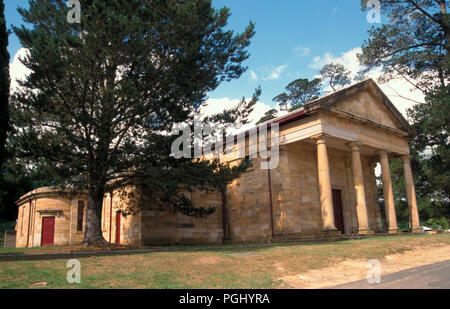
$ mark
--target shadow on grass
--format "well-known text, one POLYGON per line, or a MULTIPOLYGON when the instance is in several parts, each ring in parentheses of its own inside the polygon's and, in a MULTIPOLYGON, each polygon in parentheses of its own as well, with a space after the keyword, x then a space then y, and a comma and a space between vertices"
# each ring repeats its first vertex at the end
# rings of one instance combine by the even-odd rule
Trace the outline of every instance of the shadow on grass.
MULTIPOLYGON (((49 252, 41 253, 25 252, 29 248, 17 250, 23 250, 19 252, 14 252, 2 253, 0 250, 0 262, 7 261, 25 261, 48 260, 75 258, 84 258, 106 256, 135 255, 141 254, 154 253, 177 252, 192 252, 219 253, 233 254, 262 251, 272 248, 287 247, 303 245, 315 245, 319 246, 348 241, 348 239, 340 239, 331 241, 310 241, 263 243, 226 244, 222 245, 210 245, 196 246, 192 245, 162 246, 143 246, 139 249, 127 249, 115 250, 93 251, 61 252, 49 252)), ((59 249, 62 247, 53 247, 59 249)))
MULTIPOLYGON (((0 249, 0 261, 25 261, 48 260, 78 258, 84 258, 106 256, 135 255, 153 253, 176 252, 200 252, 211 253, 234 254, 246 253, 250 252, 255 253, 259 251, 264 251, 271 248, 279 248, 297 246, 326 246, 334 244, 358 241, 358 239, 348 238, 343 237, 339 239, 325 240, 314 240, 310 239, 285 242, 263 243, 223 244, 225 245, 205 245, 201 246, 189 245, 165 246, 144 246, 138 249, 127 249, 124 247, 121 249, 89 251, 86 247, 86 251, 64 252, 56 252, 64 247, 47 248, 50 250, 55 249, 55 252, 47 252, 41 253, 32 252, 33 248, 11 249, 12 250, 18 250, 18 252, 10 252, 3 253, 0 249)), ((374 240, 391 239, 399 237, 412 236, 418 237, 428 235, 406 235, 393 235, 389 236, 385 235, 363 238, 366 240, 374 240)))

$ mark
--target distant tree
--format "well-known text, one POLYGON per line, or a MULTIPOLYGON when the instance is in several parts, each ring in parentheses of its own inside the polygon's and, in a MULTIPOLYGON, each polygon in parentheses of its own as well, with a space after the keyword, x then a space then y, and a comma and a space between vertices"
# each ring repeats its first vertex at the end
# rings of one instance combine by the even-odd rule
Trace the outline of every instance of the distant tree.
POLYGON ((51 171, 51 166, 45 166, 38 164, 32 167, 26 165, 26 163, 16 159, 11 158, 5 162, 3 169, 1 170, 0 185, 0 221, 15 221, 17 218, 18 209, 15 203, 19 198, 28 192, 38 187, 55 185, 57 183, 52 178, 51 171))
POLYGON ((279 112, 275 109, 270 109, 272 110, 267 111, 264 115, 256 124, 257 125, 264 123, 268 121, 276 118, 278 113, 279 112))
POLYGON ((279 95, 272 100, 279 103, 281 109, 285 109, 289 108, 289 111, 293 111, 301 108, 306 103, 319 97, 321 93, 322 83, 321 79, 315 79, 311 80, 305 79, 298 79, 290 83, 286 87, 286 92, 279 95))
MULTIPOLYGON (((32 72, 26 80, 20 84, 23 91, 13 96, 13 120, 15 132, 11 136, 11 147, 17 155, 35 165, 39 162, 52 167, 50 171, 59 185, 73 186, 88 191, 88 200, 84 244, 106 244, 101 232, 101 213, 104 194, 115 187, 126 185, 145 185, 154 195, 155 203, 190 216, 207 216, 216 210, 195 205, 181 191, 221 189, 245 170, 245 163, 233 168, 216 161, 177 159, 171 156, 171 145, 180 134, 170 134, 178 123, 185 123, 192 126, 199 107, 220 83, 240 77, 247 70, 242 64, 248 57, 247 48, 254 33, 254 24, 250 24, 241 35, 225 29, 230 14, 227 8, 215 10, 209 0, 175 0, 168 3, 164 0, 82 0, 81 23, 68 23, 66 17, 69 9, 63 0, 30 0, 28 9, 18 9, 29 27, 14 27, 14 31, 30 54, 21 61, 32 72)), ((243 100, 235 112, 215 116, 215 120, 228 119, 233 123, 243 121, 258 99, 258 90, 252 100, 243 100)))
POLYGON ((321 79, 329 85, 333 91, 339 90, 341 88, 347 85, 351 84, 352 79, 351 78, 351 73, 346 69, 344 65, 331 63, 326 65, 320 70, 319 74, 321 77, 321 79))
POLYGON ((414 173, 419 177, 416 183, 418 199, 423 200, 422 204, 427 206, 422 207, 425 218, 438 218, 445 217, 450 220, 450 145, 449 141, 450 123, 450 87, 447 86, 432 92, 427 92, 425 104, 417 104, 408 110, 408 116, 413 122, 413 126, 417 134, 411 142, 411 151, 414 156, 413 166, 412 166, 414 173))
POLYGON ((5 148, 7 133, 9 126, 9 92, 10 88, 9 65, 9 54, 7 49, 8 43, 8 36, 9 34, 6 27, 6 22, 4 14, 4 10, 5 6, 3 0, 0 0, 0 69, 1 67, 0 76, 0 168, 1 168, 5 160, 6 155, 5 148))
MULTIPOLYGON (((407 110, 409 118, 417 134, 410 142, 411 153, 414 157, 411 163, 414 175, 420 214, 423 221, 432 218, 439 219, 443 217, 450 219, 450 147, 449 143, 450 105, 450 90, 449 81, 450 61, 449 57, 450 45, 450 18, 448 12, 450 2, 446 0, 380 0, 382 12, 387 18, 387 22, 378 27, 372 27, 369 31, 369 39, 364 42, 359 58, 361 63, 365 68, 362 73, 368 72, 374 68, 381 68, 384 73, 380 81, 386 81, 400 77, 410 83, 412 87, 422 91, 425 96, 425 103, 415 105, 407 110)), ((398 162, 391 166, 394 184, 401 198, 406 195, 402 178, 402 168, 398 162)), ((361 0, 363 10, 367 5, 367 0, 361 0)), ((402 201, 398 200, 395 207, 402 207, 402 201)))
MULTIPOLYGON (((444 86, 448 84, 450 40, 450 18, 447 12, 449 5, 449 0, 380 0, 382 13, 387 17, 388 21, 379 27, 372 27, 369 31, 369 39, 365 41, 362 47, 362 53, 358 56, 362 65, 366 66, 364 71, 367 72, 377 67, 381 67, 384 73, 383 80, 389 80, 400 76, 422 91, 433 89, 437 86, 444 86)), ((366 9, 368 0, 361 0, 362 10, 366 9)))

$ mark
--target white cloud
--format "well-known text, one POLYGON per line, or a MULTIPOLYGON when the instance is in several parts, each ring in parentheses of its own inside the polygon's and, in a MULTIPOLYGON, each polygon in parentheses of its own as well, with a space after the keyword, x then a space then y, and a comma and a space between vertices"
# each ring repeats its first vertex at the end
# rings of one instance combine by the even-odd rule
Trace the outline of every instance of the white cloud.
POLYGON ((258 75, 252 70, 250 70, 250 79, 254 81, 258 80, 258 75))
POLYGON ((310 53, 311 49, 308 47, 304 47, 300 45, 294 48, 294 52, 299 56, 308 56, 310 53))
MULTIPOLYGON (((425 102, 424 95, 421 91, 415 89, 412 85, 402 78, 398 78, 383 84, 379 84, 380 87, 393 103, 400 112, 406 117, 406 110, 419 102, 425 102)), ((338 63, 344 65, 352 74, 354 77, 362 68, 356 55, 362 51, 359 47, 343 53, 339 56, 334 56, 330 53, 327 53, 322 56, 317 56, 313 58, 313 62, 309 66, 310 68, 319 69, 325 65, 331 63, 338 63)), ((381 69, 376 69, 367 74, 368 79, 370 77, 376 81, 382 74, 381 69)))
POLYGON ((25 58, 28 54, 28 50, 24 48, 20 48, 22 49, 18 50, 9 66, 11 83, 10 87, 11 93, 18 91, 20 87, 17 81, 18 80, 24 80, 28 77, 27 76, 32 72, 21 63, 20 58, 25 58))
POLYGON ((357 54, 362 52, 362 48, 358 47, 341 54, 340 56, 334 56, 330 53, 326 53, 322 56, 317 56, 313 58, 313 63, 310 64, 309 67, 315 69, 321 69, 324 65, 332 63, 336 63, 343 64, 354 76, 358 73, 362 67, 361 67, 357 58, 357 54))
MULTIPOLYGON (((227 97, 222 98, 210 98, 206 101, 206 105, 202 106, 200 110, 202 116, 204 117, 213 115, 234 107, 242 101, 239 99, 231 99, 227 97)), ((250 123, 242 127, 242 131, 250 128, 263 117, 266 112, 272 109, 272 107, 262 102, 259 101, 255 104, 253 112, 249 115, 248 119, 250 123)))
POLYGON ((280 78, 282 73, 286 70, 288 66, 286 65, 281 65, 272 70, 266 78, 263 79, 266 80, 276 80, 280 78))

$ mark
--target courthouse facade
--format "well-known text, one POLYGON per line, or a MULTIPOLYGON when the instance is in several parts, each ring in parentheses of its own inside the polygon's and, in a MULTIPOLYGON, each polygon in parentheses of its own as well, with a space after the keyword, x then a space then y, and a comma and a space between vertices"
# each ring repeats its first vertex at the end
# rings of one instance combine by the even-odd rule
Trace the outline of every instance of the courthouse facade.
MULTIPOLYGON (((373 80, 369 79, 306 104, 302 109, 270 121, 269 125, 278 123, 280 132, 279 163, 275 169, 260 169, 264 160, 259 157, 253 159, 252 167, 229 186, 226 194, 195 192, 188 195, 196 204, 207 207, 216 207, 216 212, 206 218, 194 218, 175 213, 152 203, 152 196, 141 187, 132 187, 125 189, 136 191, 133 199, 124 201, 120 194, 113 192, 106 194, 104 200, 102 226, 105 239, 114 243, 140 245, 163 244, 195 244, 220 243, 224 240, 240 242, 255 241, 264 241, 311 236, 327 236, 343 234, 355 234, 394 233, 398 231, 389 161, 396 158, 403 160, 411 232, 418 231, 420 227, 408 142, 415 132, 373 80), (384 201, 385 224, 382 223, 375 177, 375 166, 381 162, 384 201), (120 210, 127 203, 140 210, 133 215, 123 216, 120 210)), ((27 194, 18 201, 17 247, 76 244, 81 242, 84 228, 86 197, 83 193, 65 192, 50 188, 41 188, 27 194)), ((246 154, 252 158, 247 141, 246 154)))

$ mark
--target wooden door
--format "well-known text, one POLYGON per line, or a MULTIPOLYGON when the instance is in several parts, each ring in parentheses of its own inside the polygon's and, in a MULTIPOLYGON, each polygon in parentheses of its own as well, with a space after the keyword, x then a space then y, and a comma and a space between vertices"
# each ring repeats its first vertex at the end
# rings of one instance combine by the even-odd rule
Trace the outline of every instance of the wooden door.
POLYGON ((335 222, 335 226, 341 233, 345 233, 344 222, 343 209, 342 205, 341 190, 334 190, 332 191, 333 199, 333 203, 335 222))
POLYGON ((116 235, 115 240, 116 244, 120 244, 120 237, 121 221, 121 214, 120 212, 116 212, 116 235))
POLYGON ((42 229, 41 246, 50 246, 54 244, 55 221, 55 217, 43 217, 42 220, 42 229))

